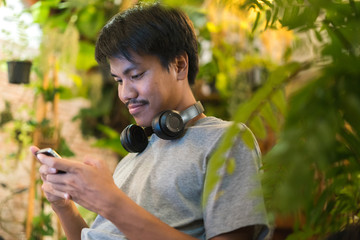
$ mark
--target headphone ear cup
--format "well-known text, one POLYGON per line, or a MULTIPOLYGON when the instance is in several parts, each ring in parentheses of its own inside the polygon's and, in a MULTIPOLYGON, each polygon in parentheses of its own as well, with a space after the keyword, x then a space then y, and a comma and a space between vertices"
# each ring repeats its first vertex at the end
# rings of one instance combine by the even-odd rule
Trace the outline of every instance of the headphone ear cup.
POLYGON ((146 134, 145 133, 144 129, 139 126, 133 124, 128 126, 122 131, 122 132, 120 136, 120 140, 123 147, 129 152, 135 153, 140 152, 142 152, 147 147, 148 143, 148 138, 146 134))
POLYGON ((182 136, 184 131, 184 125, 183 121, 181 117, 177 112, 168 110, 169 111, 164 111, 159 114, 153 119, 152 123, 152 127, 155 134, 159 137, 166 140, 170 140, 178 138, 182 136))

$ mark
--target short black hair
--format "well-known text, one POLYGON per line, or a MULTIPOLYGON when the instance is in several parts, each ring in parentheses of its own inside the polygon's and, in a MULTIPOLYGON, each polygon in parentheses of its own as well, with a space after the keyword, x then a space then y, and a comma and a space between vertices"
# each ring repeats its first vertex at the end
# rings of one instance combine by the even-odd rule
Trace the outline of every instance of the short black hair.
POLYGON ((188 74, 188 81, 191 86, 194 82, 199 69, 198 50, 198 43, 192 22, 184 12, 176 8, 170 8, 157 4, 139 4, 121 13, 116 14, 102 29, 96 43, 95 54, 96 61, 100 64, 107 64, 109 59, 113 57, 125 58, 129 61, 132 61, 131 51, 140 55, 153 55, 158 57, 163 67, 168 69, 170 63, 178 56, 186 52, 188 56, 189 65, 188 74))

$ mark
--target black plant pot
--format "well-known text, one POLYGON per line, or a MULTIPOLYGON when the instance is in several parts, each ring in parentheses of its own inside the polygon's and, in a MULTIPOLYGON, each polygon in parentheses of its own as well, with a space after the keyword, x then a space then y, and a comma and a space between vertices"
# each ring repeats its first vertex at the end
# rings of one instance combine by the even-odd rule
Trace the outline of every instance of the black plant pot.
POLYGON ((30 79, 30 72, 32 63, 29 61, 9 61, 7 62, 8 68, 8 75, 9 83, 17 84, 21 84, 21 83, 25 84, 29 83, 30 79))

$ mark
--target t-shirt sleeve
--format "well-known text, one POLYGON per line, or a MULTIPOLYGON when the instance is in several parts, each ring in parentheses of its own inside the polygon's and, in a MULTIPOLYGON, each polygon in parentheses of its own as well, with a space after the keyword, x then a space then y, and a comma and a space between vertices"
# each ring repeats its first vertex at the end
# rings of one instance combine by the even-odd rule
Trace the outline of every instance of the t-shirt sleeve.
MULTIPOLYGON (((209 195, 207 203, 204 206, 204 221, 207 239, 211 238, 220 234, 230 232, 240 228, 253 225, 257 232, 254 239, 263 239, 266 235, 268 231, 266 214, 264 204, 263 197, 261 193, 261 187, 259 175, 258 157, 259 155, 256 140, 254 149, 251 149, 242 141, 240 136, 235 140, 232 149, 227 153, 227 158, 231 163, 231 172, 226 164, 217 172, 221 177, 217 184, 209 195)), ((246 131, 250 131, 248 128, 246 131)), ((207 178, 212 176, 206 176, 207 178)))

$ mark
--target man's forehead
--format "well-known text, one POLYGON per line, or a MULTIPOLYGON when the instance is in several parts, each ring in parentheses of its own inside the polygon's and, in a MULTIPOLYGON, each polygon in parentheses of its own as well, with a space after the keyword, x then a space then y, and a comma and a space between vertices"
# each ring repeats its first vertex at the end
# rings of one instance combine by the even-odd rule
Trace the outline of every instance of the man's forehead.
POLYGON ((109 60, 110 66, 110 70, 112 75, 127 74, 132 70, 137 68, 139 65, 139 63, 134 61, 130 61, 124 58, 112 58, 110 59, 109 60))

